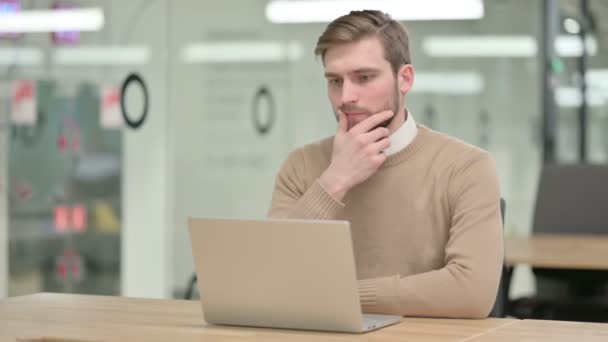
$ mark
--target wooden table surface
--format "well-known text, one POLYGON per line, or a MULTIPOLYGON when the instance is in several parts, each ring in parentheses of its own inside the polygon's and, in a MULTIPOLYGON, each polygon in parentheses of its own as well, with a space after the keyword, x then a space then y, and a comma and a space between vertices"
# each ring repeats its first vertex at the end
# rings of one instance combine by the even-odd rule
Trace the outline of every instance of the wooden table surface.
POLYGON ((0 341, 72 342, 103 341, 233 341, 237 342, 248 341, 380 341, 384 342, 397 341, 469 341, 476 342, 499 341, 578 341, 608 341, 608 324, 502 319, 468 320, 448 319, 406 318, 399 324, 364 334, 351 334, 208 325, 204 322, 199 301, 140 299, 133 298, 43 293, 0 300, 0 341))
POLYGON ((526 264, 537 267, 577 269, 596 270, 608 270, 608 236, 604 235, 555 234, 534 234, 528 237, 505 238, 505 260, 508 265, 513 266, 519 264, 526 264))
POLYGON ((524 320, 514 324, 497 329, 469 340, 469 342, 501 342, 524 341, 579 342, 604 342, 608 341, 608 324, 602 323, 563 322, 557 321, 530 320, 524 320))
POLYGON ((358 341, 462 341, 519 321, 510 319, 465 320, 441 319, 406 318, 399 324, 364 334, 351 334, 223 326, 206 325, 203 319, 199 301, 144 299, 46 293, 0 300, 0 341, 177 341, 358 341))

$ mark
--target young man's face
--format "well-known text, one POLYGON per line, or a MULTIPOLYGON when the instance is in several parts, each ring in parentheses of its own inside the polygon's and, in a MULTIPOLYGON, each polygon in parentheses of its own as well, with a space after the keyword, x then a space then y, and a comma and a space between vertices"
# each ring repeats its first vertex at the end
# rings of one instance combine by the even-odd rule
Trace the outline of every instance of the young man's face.
MULTIPOLYGON (((328 86, 328 95, 333 109, 337 116, 338 109, 346 114, 349 130, 358 123, 372 115, 387 110, 393 111, 394 117, 403 110, 403 97, 411 87, 413 79, 413 70, 411 65, 404 65, 395 75, 390 64, 384 57, 383 48, 378 38, 373 36, 354 42, 332 47, 327 50, 324 57, 325 75, 328 86)), ((383 126, 387 127, 391 124, 392 119, 383 122, 383 126)))

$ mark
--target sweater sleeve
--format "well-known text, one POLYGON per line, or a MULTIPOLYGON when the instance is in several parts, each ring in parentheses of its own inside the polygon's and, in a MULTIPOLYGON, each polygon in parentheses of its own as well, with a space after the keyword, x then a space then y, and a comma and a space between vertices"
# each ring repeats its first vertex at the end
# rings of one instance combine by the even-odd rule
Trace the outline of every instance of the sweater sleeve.
POLYGON ((448 241, 445 248, 445 266, 440 269, 404 277, 397 275, 360 281, 359 289, 362 307, 365 312, 376 313, 397 314, 408 316, 456 318, 482 318, 487 317, 496 299, 503 261, 503 236, 500 209, 500 194, 497 173, 493 159, 486 152, 478 155, 452 174, 448 187, 448 199, 451 210, 451 225, 448 241))
POLYGON ((315 219, 329 220, 336 219, 339 212, 345 205, 337 201, 328 194, 319 183, 318 179, 314 179, 311 184, 307 186, 306 162, 303 150, 298 149, 291 153, 283 164, 276 178, 271 204, 267 217, 272 218, 315 219))

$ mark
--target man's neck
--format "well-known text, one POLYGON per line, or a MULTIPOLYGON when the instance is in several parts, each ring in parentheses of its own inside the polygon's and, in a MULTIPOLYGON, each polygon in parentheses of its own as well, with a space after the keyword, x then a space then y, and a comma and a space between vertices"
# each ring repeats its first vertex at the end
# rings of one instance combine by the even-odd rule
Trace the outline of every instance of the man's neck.
POLYGON ((389 129, 391 134, 393 133, 403 125, 407 118, 407 110, 403 107, 398 113, 394 119, 389 125, 387 128, 389 129))

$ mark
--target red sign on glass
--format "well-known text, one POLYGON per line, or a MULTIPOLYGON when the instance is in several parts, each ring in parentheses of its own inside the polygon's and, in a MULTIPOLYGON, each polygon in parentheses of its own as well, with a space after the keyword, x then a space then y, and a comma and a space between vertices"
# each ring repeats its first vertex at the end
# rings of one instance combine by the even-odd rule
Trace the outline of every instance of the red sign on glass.
POLYGON ((113 86, 104 86, 101 91, 101 95, 100 122, 100 126, 103 128, 119 128, 123 126, 123 119, 121 110, 120 105, 120 88, 113 86))
POLYGON ((27 81, 19 80, 13 82, 12 86, 11 103, 11 119, 14 124, 29 125, 35 125, 37 118, 37 111, 36 90, 35 81, 27 81))
POLYGON ((65 205, 57 206, 54 211, 54 221, 55 231, 59 233, 64 233, 70 231, 79 232, 83 232, 86 230, 87 222, 87 211, 85 205, 80 204, 72 207, 66 206, 65 205))
POLYGON ((78 232, 82 232, 85 230, 87 219, 86 207, 83 205, 77 205, 72 208, 72 226, 73 230, 78 232))
POLYGON ((55 259, 56 273, 57 277, 62 280, 65 280, 69 278, 74 280, 79 281, 83 279, 84 273, 83 264, 84 264, 82 256, 75 250, 71 249, 66 249, 55 259))
POLYGON ((69 228, 69 208, 66 206, 56 206, 54 212, 54 222, 55 230, 60 233, 67 232, 69 228))

